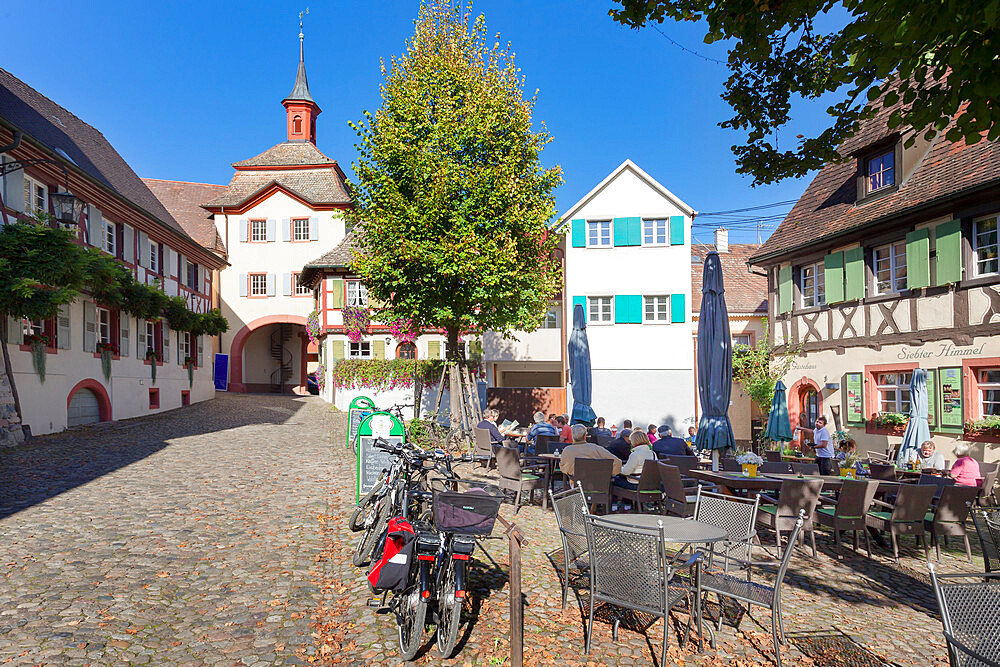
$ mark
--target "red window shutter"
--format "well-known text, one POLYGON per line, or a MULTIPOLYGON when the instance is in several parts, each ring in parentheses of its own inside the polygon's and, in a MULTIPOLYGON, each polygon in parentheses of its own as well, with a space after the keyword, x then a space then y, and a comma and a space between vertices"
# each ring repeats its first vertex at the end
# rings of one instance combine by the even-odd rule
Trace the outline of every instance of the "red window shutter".
POLYGON ((154 325, 154 349, 161 358, 162 360, 163 346, 163 329, 162 322, 156 322, 154 325))
POLYGON ((117 224, 115 230, 116 240, 115 244, 116 252, 116 256, 119 260, 124 258, 124 224, 117 224))
POLYGON ((112 344, 120 351, 121 342, 120 337, 120 311, 116 309, 110 311, 109 318, 110 336, 112 344))
POLYGON ((161 242, 158 246, 158 272, 160 276, 165 276, 164 266, 163 262, 164 258, 164 247, 161 242))
POLYGON ((48 338, 50 342, 49 348, 53 349, 57 347, 57 342, 56 338, 57 334, 56 318, 51 318, 44 321, 43 328, 43 332, 48 338))

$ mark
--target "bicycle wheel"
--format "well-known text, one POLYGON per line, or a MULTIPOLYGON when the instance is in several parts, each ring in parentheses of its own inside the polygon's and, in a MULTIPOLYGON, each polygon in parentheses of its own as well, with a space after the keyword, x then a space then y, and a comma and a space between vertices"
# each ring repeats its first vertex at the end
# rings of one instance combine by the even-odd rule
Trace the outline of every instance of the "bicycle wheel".
POLYGON ((382 490, 383 485, 383 481, 379 480, 375 485, 361 500, 358 505, 354 510, 349 521, 349 527, 352 532, 357 532, 363 530, 367 511, 371 509, 372 501, 375 496, 382 490))
POLYGON ((403 661, 409 661, 413 659, 419 649, 425 625, 425 621, 427 604, 421 597, 418 585, 406 590, 401 598, 397 613, 398 633, 400 656, 403 661))
POLYGON ((352 563, 356 566, 361 566, 369 563, 372 557, 372 553, 378 542, 379 538, 386 528, 389 508, 387 496, 382 498, 375 510, 376 515, 368 526, 358 543, 355 552, 352 557, 352 563))
POLYGON ((456 571, 454 561, 449 561, 445 567, 438 593, 438 604, 437 647, 442 659, 451 657, 457 643, 458 633, 462 608, 462 600, 455 597, 456 587, 456 571))

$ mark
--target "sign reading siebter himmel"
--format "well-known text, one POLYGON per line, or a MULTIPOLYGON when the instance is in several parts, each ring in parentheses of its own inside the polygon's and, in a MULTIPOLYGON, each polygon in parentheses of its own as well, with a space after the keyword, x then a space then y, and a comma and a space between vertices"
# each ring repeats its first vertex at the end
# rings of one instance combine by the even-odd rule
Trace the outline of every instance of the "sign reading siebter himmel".
POLYGON ((385 412, 376 412, 365 417, 358 428, 357 467, 357 500, 374 487, 382 471, 390 467, 393 458, 390 454, 373 446, 377 438, 384 438, 389 444, 399 444, 405 441, 405 432, 403 423, 394 416, 385 412))

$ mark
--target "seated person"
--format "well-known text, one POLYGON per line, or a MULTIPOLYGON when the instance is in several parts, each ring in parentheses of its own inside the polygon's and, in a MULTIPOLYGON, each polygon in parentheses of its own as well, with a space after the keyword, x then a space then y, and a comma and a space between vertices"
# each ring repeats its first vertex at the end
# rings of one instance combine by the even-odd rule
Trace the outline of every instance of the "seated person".
POLYGON ((970 449, 968 445, 964 443, 960 443, 954 448, 953 452, 957 458, 950 471, 950 476, 955 479, 956 485, 973 486, 982 486, 982 476, 979 462, 969 455, 970 449))
POLYGON ((559 468, 565 474, 572 477, 575 469, 575 460, 580 459, 607 459, 612 461, 612 474, 616 475, 620 472, 622 465, 621 461, 613 454, 603 447, 595 444, 586 442, 587 430, 585 426, 578 424, 571 427, 573 443, 565 447, 560 455, 559 468))
POLYGON ((561 442, 569 443, 573 442, 572 438, 571 425, 570 427, 568 416, 562 415, 557 417, 556 420, 561 442))
POLYGON ((672 431, 668 426, 664 425, 658 428, 659 439, 652 444, 652 449, 657 456, 693 456, 695 452, 681 439, 673 436, 672 431))
MULTIPOLYGON (((848 455, 856 455, 856 443, 852 438, 847 438, 840 443, 835 458, 841 462, 845 461, 848 455)), ((855 473, 857 478, 866 473, 863 463, 859 459, 855 461, 855 473)))
POLYGON ((650 460, 655 460, 655 455, 652 450, 647 435, 640 430, 635 430, 630 434, 631 452, 626 462, 621 469, 621 474, 616 475, 612 481, 613 485, 628 489, 636 489, 645 461, 650 460))
POLYGON ((496 422, 499 416, 499 412, 495 409, 489 408, 483 412, 484 419, 478 424, 478 428, 484 429, 490 431, 491 443, 497 445, 504 445, 504 433, 497 427, 496 422))
POLYGON ((927 469, 946 470, 945 461, 942 453, 936 451, 935 442, 928 440, 922 443, 920 449, 915 452, 911 459, 919 461, 921 468, 927 469))
POLYGON ((526 438, 529 444, 533 444, 537 435, 558 436, 556 428, 546 421, 545 413, 541 412, 536 412, 533 416, 534 423, 528 430, 526 438))
POLYGON ((612 438, 613 434, 609 429, 605 427, 605 417, 598 417, 593 428, 591 430, 591 435, 592 435, 598 438, 612 438))
POLYGON ((629 437, 631 433, 631 429, 624 429, 619 433, 618 437, 613 440, 606 446, 608 450, 623 462, 627 460, 631 452, 631 446, 629 437))
POLYGON ((685 441, 693 450, 697 437, 697 428, 691 425, 688 429, 688 435, 685 439, 685 441))
POLYGON ((651 444, 655 443, 657 440, 657 425, 653 424, 649 424, 647 428, 647 436, 651 444))

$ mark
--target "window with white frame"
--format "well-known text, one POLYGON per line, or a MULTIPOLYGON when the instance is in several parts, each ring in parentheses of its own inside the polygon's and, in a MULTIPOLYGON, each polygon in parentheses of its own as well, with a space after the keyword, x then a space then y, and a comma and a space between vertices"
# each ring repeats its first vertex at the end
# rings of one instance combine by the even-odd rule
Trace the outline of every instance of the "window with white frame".
POLYGON ((368 307, 368 296, 367 289, 360 281, 348 281, 346 284, 346 305, 354 307, 368 307))
POLYGON ((104 220, 103 223, 104 228, 103 233, 102 246, 105 251, 112 255, 116 255, 117 251, 117 230, 115 224, 104 220))
POLYGON ((825 272, 823 262, 814 264, 804 265, 800 267, 800 288, 803 308, 815 307, 822 306, 825 302, 825 272))
POLYGON ((45 321, 42 319, 38 319, 32 320, 27 319, 23 320, 22 319, 23 327, 22 335, 26 337, 30 335, 40 335, 45 333, 45 321))
POLYGON ((981 416, 1000 416, 1000 368, 991 368, 979 370, 979 383, 981 416))
POLYGON ((250 220, 250 240, 254 242, 261 242, 266 241, 266 220, 262 219, 257 220, 250 220))
POLYGON ((156 346, 155 339, 155 323, 147 320, 145 323, 145 330, 146 352, 148 355, 148 351, 155 350, 156 346))
POLYGON ((866 192, 870 194, 891 186, 895 184, 894 175, 894 167, 895 149, 890 149, 888 151, 868 159, 865 166, 866 184, 866 192))
POLYGON ((604 220, 602 221, 587 221, 587 247, 608 247, 612 246, 612 220, 604 220))
POLYGON ((38 211, 48 212, 47 199, 47 188, 44 184, 26 175, 24 177, 24 189, 25 211, 31 213, 38 211))
POLYGON ((293 229, 292 230, 292 241, 306 241, 310 240, 309 229, 309 218, 304 219, 294 219, 292 222, 293 229))
POLYGON ((642 219, 643 233, 642 244, 647 246, 652 245, 665 245, 668 241, 668 220, 664 219, 642 219))
POLYGON ((739 346, 743 346, 748 348, 752 346, 752 337, 750 333, 744 333, 742 334, 733 334, 731 338, 733 350, 734 349, 739 346))
POLYGON ((594 297, 588 297, 588 323, 611 323, 613 319, 613 296, 596 296, 594 297))
POLYGON ((111 314, 108 309, 97 307, 97 343, 111 343, 111 314))
POLYGON ((367 341, 361 341, 357 342, 348 342, 348 358, 368 359, 372 358, 371 343, 367 341))
POLYGON ((908 414, 910 409, 910 393, 909 386, 912 374, 909 370, 898 372, 885 372, 876 374, 876 384, 879 401, 879 413, 897 413, 908 414))
POLYGON ((189 261, 187 264, 187 286, 191 289, 197 291, 201 291, 198 285, 198 265, 189 261))
POLYGON ((312 294, 312 289, 307 285, 303 286, 298 283, 300 273, 294 272, 291 277, 293 288, 293 292, 295 296, 308 296, 312 294))
POLYGON ((249 274, 249 296, 267 296, 267 285, 266 283, 267 275, 262 273, 256 273, 252 274, 249 274))
POLYGON ((876 294, 899 293, 907 288, 906 246, 905 242, 898 242, 873 249, 873 263, 875 278, 875 288, 876 294))
POLYGON ((192 356, 191 351, 191 336, 190 332, 183 332, 180 339, 180 347, 179 354, 182 361, 183 361, 192 356))
POLYGON ((973 246, 975 259, 976 275, 987 275, 1000 273, 1000 259, 998 259, 998 216, 975 220, 973 224, 973 246))
MULTIPOLYGON (((459 358, 466 359, 466 345, 465 341, 458 342, 458 354, 459 358)), ((448 357, 448 341, 442 341, 441 344, 442 355, 446 360, 448 357)))
POLYGON ((148 246, 148 268, 154 273, 160 273, 159 259, 160 255, 159 256, 160 247, 158 243, 150 240, 148 246))
POLYGON ((643 296, 643 321, 651 323, 669 321, 669 297, 666 295, 651 295, 649 296, 643 296))
POLYGON ((550 306, 547 310, 541 328, 544 329, 559 329, 559 310, 558 306, 550 306))

